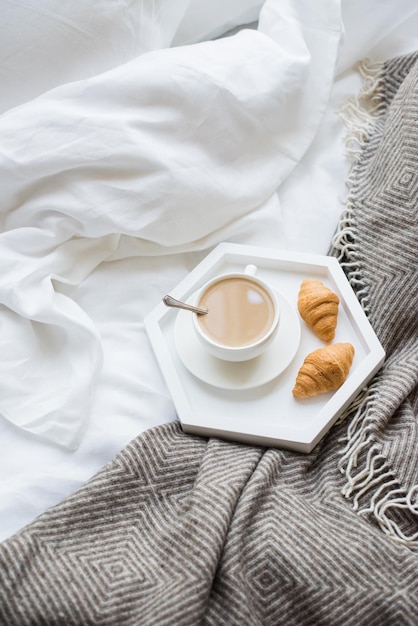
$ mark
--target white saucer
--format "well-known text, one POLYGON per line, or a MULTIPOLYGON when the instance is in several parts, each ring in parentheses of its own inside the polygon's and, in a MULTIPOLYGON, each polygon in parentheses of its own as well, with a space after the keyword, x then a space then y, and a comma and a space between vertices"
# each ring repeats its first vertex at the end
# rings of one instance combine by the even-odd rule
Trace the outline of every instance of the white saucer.
POLYGON ((290 303, 282 294, 278 293, 280 308, 280 320, 278 332, 273 342, 262 355, 248 361, 236 363, 224 361, 209 354, 200 343, 194 332, 191 313, 183 310, 179 311, 175 325, 175 341, 178 354, 183 363, 189 371, 202 381, 219 388, 233 390, 241 390, 254 388, 269 382, 281 374, 291 363, 299 346, 301 331, 298 315, 290 303))

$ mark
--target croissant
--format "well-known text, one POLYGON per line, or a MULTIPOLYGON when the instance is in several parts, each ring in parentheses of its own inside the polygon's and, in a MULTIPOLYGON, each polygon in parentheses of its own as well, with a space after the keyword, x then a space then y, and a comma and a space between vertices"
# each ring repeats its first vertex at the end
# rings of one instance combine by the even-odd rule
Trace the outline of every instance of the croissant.
POLYGON ((316 350, 307 355, 297 375, 295 385, 292 391, 294 397, 299 398, 308 398, 337 389, 343 384, 347 377, 351 367, 355 351, 353 346, 349 343, 335 343, 316 350))
POLYGON ((320 281, 316 279, 307 279, 302 282, 298 296, 298 309, 302 318, 321 340, 328 342, 334 338, 337 321, 339 300, 338 296, 320 281))

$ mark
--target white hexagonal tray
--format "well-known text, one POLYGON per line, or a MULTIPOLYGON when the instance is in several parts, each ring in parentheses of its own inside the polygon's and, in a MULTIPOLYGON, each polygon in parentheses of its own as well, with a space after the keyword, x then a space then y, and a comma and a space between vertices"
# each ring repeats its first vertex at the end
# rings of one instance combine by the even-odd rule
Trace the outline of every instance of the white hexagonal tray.
POLYGON ((310 452, 365 384, 381 367, 386 355, 337 260, 333 257, 284 252, 251 246, 223 243, 213 250, 171 293, 177 299, 186 300, 212 276, 242 269, 250 262, 258 267, 258 274, 285 296, 297 315, 297 299, 300 283, 307 278, 317 278, 338 294, 340 301, 338 320, 334 342, 351 342, 355 349, 355 356, 347 381, 336 391, 306 400, 298 400, 293 397, 292 390, 297 373, 306 355, 313 350, 326 345, 300 320, 300 341, 294 357, 284 371, 265 384, 249 388, 245 385, 240 389, 222 388, 204 381, 190 372, 178 354, 175 337, 177 316, 182 313, 175 309, 168 309, 162 302, 145 318, 145 326, 159 365, 174 402, 179 419, 185 432, 207 436, 214 436, 256 445, 285 448, 305 452, 310 452))

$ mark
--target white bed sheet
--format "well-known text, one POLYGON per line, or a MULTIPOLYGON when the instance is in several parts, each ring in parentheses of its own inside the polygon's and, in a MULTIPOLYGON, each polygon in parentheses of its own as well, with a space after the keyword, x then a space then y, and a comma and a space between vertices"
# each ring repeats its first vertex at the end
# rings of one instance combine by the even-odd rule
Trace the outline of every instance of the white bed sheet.
POLYGON ((417 48, 418 14, 415 2, 328 2, 315 9, 301 0, 217 3, 209 19, 201 2, 155 3, 118 3, 113 14, 95 13, 89 3, 75 4, 72 15, 58 16, 66 38, 53 38, 54 2, 48 1, 37 14, 36 28, 30 30, 26 12, 17 16, 7 2, 9 38, 0 50, 4 99, 0 121, 2 212, 0 300, 2 344, 5 356, 0 387, 0 540, 4 539, 85 482, 135 436, 149 427, 174 419, 175 412, 142 325, 145 316, 220 240, 325 254, 344 204, 348 164, 344 141, 346 131, 338 110, 362 84, 353 64, 366 56, 380 60, 417 48), (6 52, 17 41, 11 36, 15 24, 28 25, 27 45, 21 48, 19 60, 6 52), (209 43, 203 42, 256 19, 262 7, 259 31, 249 30, 209 43), (215 83, 222 98, 199 118, 199 106, 214 94, 215 83), (187 91, 179 68, 186 68, 188 78, 206 77, 204 83, 187 91), (190 124, 200 132, 216 129, 215 136, 175 135, 190 124), (33 54, 37 33, 44 37, 44 50, 33 54), (113 54, 98 44, 111 37, 113 54), (236 119, 237 128, 223 127, 221 121, 236 119), (58 47, 65 64, 51 60, 58 47), (155 115, 156 101, 165 105, 161 115, 155 115), (39 72, 47 57, 52 71, 39 72), (136 177, 135 170, 150 173, 147 179, 136 177), (259 129, 260 115, 269 137, 259 129), (59 438, 64 447, 50 442, 59 438))

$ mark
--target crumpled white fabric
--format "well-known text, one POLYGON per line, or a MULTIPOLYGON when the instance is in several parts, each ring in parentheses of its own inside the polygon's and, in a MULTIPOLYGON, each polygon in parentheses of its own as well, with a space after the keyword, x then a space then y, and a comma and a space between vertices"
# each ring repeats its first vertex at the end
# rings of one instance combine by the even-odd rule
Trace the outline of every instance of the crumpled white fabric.
MULTIPOLYGON (((151 51, 97 76, 60 86, 0 116, 1 233, 0 238, 0 330, 3 349, 0 364, 0 412, 11 424, 68 448, 78 447, 87 424, 92 396, 102 365, 102 339, 92 318, 71 296, 71 286, 79 285, 107 261, 128 253, 139 257, 202 250, 221 242, 241 220, 268 203, 311 144, 328 102, 337 60, 341 33, 339 1, 335 0, 314 3, 291 0, 270 0, 262 7, 258 31, 249 30, 215 41, 151 51)), ((146 303, 147 289, 144 284, 138 298, 146 303)))
POLYGON ((61 84, 91 77, 128 61, 151 50, 170 46, 184 17, 195 0, 114 0, 73 0, 67 3, 56 0, 38 0, 30 2, 18 2, 14 0, 0 0, 1 27, 0 52, 0 113, 28 101, 61 84))

